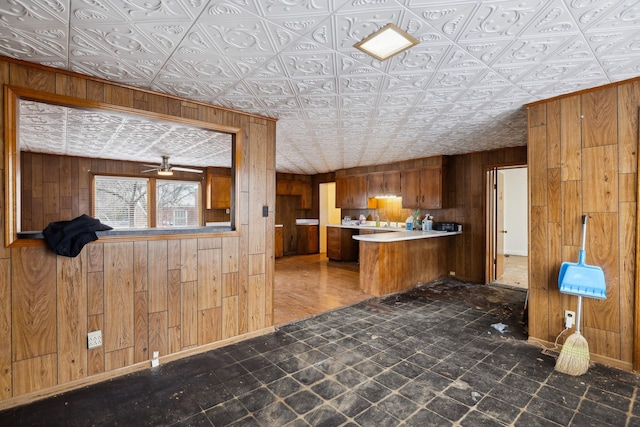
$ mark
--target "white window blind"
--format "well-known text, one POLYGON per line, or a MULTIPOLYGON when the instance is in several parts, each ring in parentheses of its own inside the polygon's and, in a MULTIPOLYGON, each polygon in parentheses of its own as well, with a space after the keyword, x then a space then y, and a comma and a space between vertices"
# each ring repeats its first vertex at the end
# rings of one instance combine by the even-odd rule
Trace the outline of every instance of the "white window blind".
POLYGON ((114 228, 149 228, 148 213, 148 190, 149 180, 145 178, 139 178, 96 176, 94 180, 94 216, 104 223, 114 228))
POLYGON ((190 227, 200 225, 200 183, 193 181, 161 180, 156 181, 157 227, 190 227))

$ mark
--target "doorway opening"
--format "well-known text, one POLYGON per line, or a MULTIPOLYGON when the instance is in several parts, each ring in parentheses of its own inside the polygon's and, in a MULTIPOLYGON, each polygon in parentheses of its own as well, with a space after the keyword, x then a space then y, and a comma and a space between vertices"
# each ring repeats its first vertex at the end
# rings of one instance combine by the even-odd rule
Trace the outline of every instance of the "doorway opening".
POLYGON ((487 240, 487 254, 486 283, 496 284, 518 288, 528 289, 528 210, 527 169, 525 165, 515 167, 496 167, 487 171, 487 210, 486 214, 487 240))
POLYGON ((340 224, 341 213, 341 209, 335 206, 335 182, 319 183, 319 225, 320 239, 319 252, 322 254, 326 254, 326 242, 327 224, 340 224))

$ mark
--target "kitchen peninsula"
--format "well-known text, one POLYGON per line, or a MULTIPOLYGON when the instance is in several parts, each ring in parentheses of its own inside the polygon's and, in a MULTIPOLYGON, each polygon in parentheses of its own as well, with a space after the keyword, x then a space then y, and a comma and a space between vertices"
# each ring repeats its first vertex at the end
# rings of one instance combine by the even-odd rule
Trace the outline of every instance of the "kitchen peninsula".
POLYGON ((349 230, 353 233, 352 238, 359 242, 360 289, 368 294, 379 296, 397 292, 408 289, 422 283, 426 283, 449 275, 449 265, 446 260, 449 253, 449 246, 455 244, 455 239, 450 238, 462 234, 462 231, 449 232, 432 230, 428 231, 413 230, 409 231, 402 229, 394 228, 351 225, 328 225, 328 227, 343 230, 349 230))

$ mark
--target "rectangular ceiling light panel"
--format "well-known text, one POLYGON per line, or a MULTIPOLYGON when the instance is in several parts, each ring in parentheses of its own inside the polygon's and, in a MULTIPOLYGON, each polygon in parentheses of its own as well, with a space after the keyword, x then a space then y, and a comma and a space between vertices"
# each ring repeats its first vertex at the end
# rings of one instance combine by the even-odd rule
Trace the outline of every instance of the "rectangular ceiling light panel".
POLYGON ((381 61, 383 61, 394 55, 403 51, 419 43, 419 41, 392 23, 389 23, 359 42, 354 45, 354 47, 381 61))

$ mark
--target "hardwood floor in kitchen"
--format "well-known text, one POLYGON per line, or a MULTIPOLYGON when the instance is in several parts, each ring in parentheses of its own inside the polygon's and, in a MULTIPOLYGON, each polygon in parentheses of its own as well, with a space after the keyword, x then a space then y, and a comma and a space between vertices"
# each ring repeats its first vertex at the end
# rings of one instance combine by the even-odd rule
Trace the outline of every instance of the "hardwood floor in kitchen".
POLYGON ((274 321, 276 325, 283 324, 336 308, 356 303, 374 297, 359 290, 359 268, 358 263, 329 261, 324 252, 320 254, 289 256, 276 259, 275 264, 274 313, 274 321))

